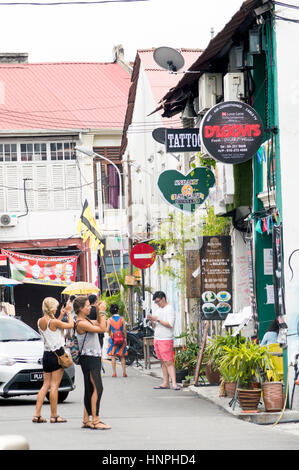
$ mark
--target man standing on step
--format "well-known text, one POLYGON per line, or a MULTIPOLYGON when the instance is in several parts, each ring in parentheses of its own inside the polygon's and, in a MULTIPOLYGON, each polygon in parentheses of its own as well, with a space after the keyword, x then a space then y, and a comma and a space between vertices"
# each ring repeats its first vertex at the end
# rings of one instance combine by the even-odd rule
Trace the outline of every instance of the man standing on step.
POLYGON ((170 378, 171 380, 173 390, 180 390, 176 381, 176 372, 174 363, 173 344, 173 334, 175 319, 175 314, 171 305, 167 303, 165 293, 161 291, 156 291, 153 296, 153 300, 157 307, 153 315, 148 315, 147 317, 151 322, 155 331, 154 334, 154 346, 157 357, 160 361, 163 375, 163 383, 159 386, 153 387, 156 389, 170 389, 170 378))

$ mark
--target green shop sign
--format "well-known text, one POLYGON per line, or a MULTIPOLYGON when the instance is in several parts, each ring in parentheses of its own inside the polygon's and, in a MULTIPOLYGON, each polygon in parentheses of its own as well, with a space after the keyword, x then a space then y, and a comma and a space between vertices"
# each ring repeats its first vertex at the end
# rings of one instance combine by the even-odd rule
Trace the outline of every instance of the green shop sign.
POLYGON ((176 170, 168 170, 161 173, 158 179, 158 187, 162 197, 168 204, 179 210, 186 212, 194 212, 196 208, 204 202, 208 196, 209 192, 209 189, 215 185, 215 177, 212 171, 204 166, 191 170, 186 176, 176 170))

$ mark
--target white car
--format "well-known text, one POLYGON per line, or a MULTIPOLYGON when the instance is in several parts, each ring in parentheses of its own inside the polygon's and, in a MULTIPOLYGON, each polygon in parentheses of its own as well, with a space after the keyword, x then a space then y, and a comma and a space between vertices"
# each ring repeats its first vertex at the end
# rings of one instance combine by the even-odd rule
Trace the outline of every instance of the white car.
MULTIPOLYGON (((43 383, 43 375, 42 360, 44 348, 41 336, 32 328, 20 320, 0 313, 0 397, 8 398, 23 395, 34 395, 38 393, 43 383)), ((75 372, 74 365, 65 370, 59 389, 59 402, 65 401, 70 391, 74 390, 75 372)))

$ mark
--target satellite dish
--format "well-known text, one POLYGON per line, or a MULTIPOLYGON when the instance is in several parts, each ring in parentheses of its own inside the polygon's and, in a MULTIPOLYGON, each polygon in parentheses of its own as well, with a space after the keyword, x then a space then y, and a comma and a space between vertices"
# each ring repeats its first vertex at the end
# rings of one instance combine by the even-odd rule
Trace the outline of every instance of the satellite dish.
POLYGON ((168 47, 160 47, 156 48, 153 54, 153 57, 156 63, 161 67, 172 72, 175 72, 182 68, 184 64, 184 59, 180 52, 175 49, 168 47))
POLYGON ((158 143, 165 144, 165 133, 166 129, 164 128, 157 128, 152 131, 152 135, 153 137, 158 143))

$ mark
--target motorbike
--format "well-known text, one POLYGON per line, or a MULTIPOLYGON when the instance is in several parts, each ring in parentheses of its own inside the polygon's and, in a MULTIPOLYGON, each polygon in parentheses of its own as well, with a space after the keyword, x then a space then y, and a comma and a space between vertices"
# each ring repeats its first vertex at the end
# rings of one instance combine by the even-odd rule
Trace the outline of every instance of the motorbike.
MULTIPOLYGON (((149 320, 140 320, 131 330, 127 330, 127 349, 128 353, 126 357, 126 365, 131 365, 135 360, 137 361, 144 358, 143 339, 145 337, 149 337, 154 336, 154 331, 150 324, 149 320)), ((150 348, 150 354, 156 357, 153 345, 150 348)))

